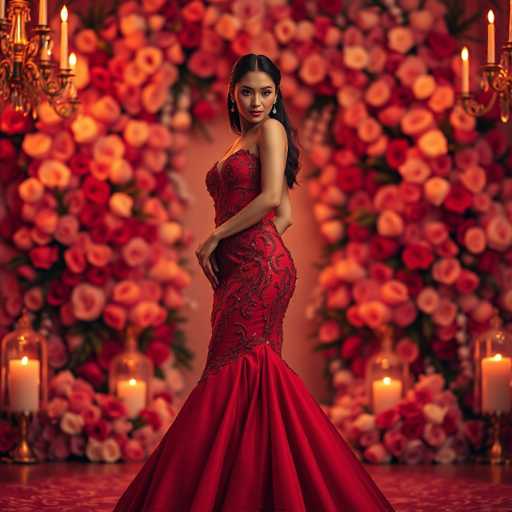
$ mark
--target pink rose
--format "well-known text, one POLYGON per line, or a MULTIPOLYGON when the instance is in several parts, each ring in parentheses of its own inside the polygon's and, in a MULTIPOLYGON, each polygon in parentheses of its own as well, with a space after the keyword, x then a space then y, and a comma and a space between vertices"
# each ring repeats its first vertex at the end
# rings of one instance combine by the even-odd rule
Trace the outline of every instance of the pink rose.
POLYGON ((369 301, 358 305, 358 312, 361 318, 365 324, 372 328, 375 328, 380 326, 387 322, 391 319, 391 313, 388 307, 383 303, 379 301, 369 301))
POLYGON ((18 190, 20 196, 23 201, 30 203, 37 203, 43 198, 44 192, 44 187, 42 183, 37 178, 31 177, 22 182, 19 186, 18 190))
POLYGON ((391 280, 381 285, 380 290, 381 299, 387 304, 392 305, 397 305, 402 303, 407 300, 409 296, 407 287, 401 282, 396 280, 391 280))
POLYGON ((477 193, 482 192, 486 184, 486 175, 484 169, 479 166, 475 165, 464 169, 464 171, 458 175, 459 179, 470 192, 477 193))
POLYGON ((352 291, 354 300, 358 303, 366 302, 372 300, 380 300, 380 290, 377 281, 370 279, 365 278, 355 282, 352 291))
POLYGON ((384 185, 378 189, 373 199, 374 208, 380 211, 391 210, 397 212, 401 212, 403 209, 403 202, 401 197, 400 190, 396 185, 384 185))
POLYGON ((411 300, 407 300, 397 306, 393 307, 392 312, 392 319, 394 323, 401 327, 405 327, 411 325, 417 317, 417 310, 414 304, 411 300))
POLYGON ((341 333, 339 323, 335 320, 328 320, 323 322, 319 330, 319 338, 320 342, 325 343, 330 343, 336 340, 340 337, 341 333))
POLYGON ((27 308, 32 311, 36 311, 40 310, 43 305, 44 301, 42 289, 39 287, 34 287, 25 292, 24 299, 24 303, 27 308))
POLYGON ((512 226, 505 217, 498 215, 490 220, 486 227, 486 233, 489 247, 496 250, 503 251, 509 248, 512 243, 512 226))
POLYGON ((56 397, 48 402, 47 410, 47 414, 49 418, 54 419, 60 418, 65 412, 68 408, 68 401, 62 398, 56 397))
POLYGON ((439 296, 437 292, 434 288, 430 287, 426 287, 421 290, 416 299, 417 304, 419 309, 425 313, 431 314, 438 309, 439 303, 439 296))
POLYGON ((62 434, 58 434, 51 442, 49 448, 49 455, 51 460, 57 460, 62 461, 69 457, 70 452, 69 445, 69 436, 62 434))
POLYGON ((88 321, 96 320, 102 312, 105 304, 105 295, 103 289, 82 282, 73 289, 71 297, 71 301, 73 309, 73 313, 77 319, 88 321))
POLYGON ((407 363, 411 363, 415 361, 419 354, 419 350, 418 345, 409 338, 405 337, 400 340, 397 344, 395 349, 398 356, 401 360, 407 363))
POLYGON ((384 210, 379 216, 377 222, 377 231, 381 236, 394 237, 400 236, 403 232, 404 226, 404 222, 399 214, 392 210, 384 210))
POLYGON ((70 439, 70 451, 72 455, 75 455, 80 457, 84 456, 85 452, 85 438, 81 436, 72 436, 70 439))
POLYGON ((149 255, 149 247, 145 240, 139 237, 135 237, 130 240, 121 250, 122 255, 127 264, 133 267, 136 267, 141 265, 145 262, 149 255))
POLYGON ((103 316, 105 323, 114 329, 121 331, 126 324, 127 316, 127 312, 123 307, 113 304, 108 304, 105 308, 103 312, 103 316))
POLYGON ((446 434, 442 426, 437 424, 430 423, 426 423, 423 434, 423 437, 427 443, 431 446, 436 447, 440 447, 446 440, 446 434))
POLYGON ((124 459, 128 462, 138 462, 143 461, 145 457, 145 453, 144 449, 139 441, 135 439, 129 439, 123 447, 123 455, 124 459))
POLYGON ((92 405, 92 397, 90 393, 86 391, 78 390, 73 390, 69 396, 69 410, 76 413, 80 413, 92 405))
POLYGON ((131 320, 137 325, 143 327, 147 327, 151 325, 158 325, 165 320, 166 313, 164 309, 156 303, 149 301, 141 301, 130 311, 131 320))
POLYGON ((77 218, 73 215, 64 215, 59 217, 54 235, 55 239, 62 244, 67 245, 72 245, 77 239, 79 228, 79 224, 77 218))
POLYGON ((95 405, 91 405, 83 410, 82 409, 81 416, 83 417, 85 425, 92 425, 96 423, 101 417, 101 409, 95 405))
POLYGON ((436 245, 440 244, 448 238, 449 234, 446 226, 444 223, 437 221, 428 221, 424 226, 424 232, 427 239, 431 244, 436 245))
POLYGON ((365 459, 372 463, 378 464, 382 464, 387 463, 391 460, 391 456, 382 443, 375 443, 367 448, 364 452, 365 459))
POLYGON ((335 289, 327 291, 327 307, 334 309, 343 309, 347 307, 351 300, 350 293, 348 289, 345 285, 341 285, 335 289))
POLYGON ((480 301, 471 311, 471 317, 476 321, 480 323, 484 323, 490 319, 495 313, 494 307, 487 301, 480 301))
POLYGON ((73 436, 78 434, 81 432, 84 425, 84 420, 80 415, 69 412, 65 412, 62 417, 60 421, 60 427, 63 432, 69 435, 73 436))
POLYGON ((64 258, 67 266, 72 273, 78 274, 82 273, 85 269, 86 265, 85 255, 83 250, 77 245, 73 245, 73 246, 66 250, 64 254, 64 258))
POLYGON ((422 442, 418 439, 408 441, 403 452, 401 457, 401 461, 407 464, 418 464, 425 461, 426 453, 426 449, 422 442))
POLYGON ((435 280, 443 284, 454 284, 458 278, 460 274, 461 270, 461 266, 459 260, 455 258, 442 258, 434 263, 432 270, 432 275, 435 280))
POLYGON ((441 298, 438 307, 432 316, 433 321, 437 324, 446 327, 450 325, 454 322, 457 312, 457 306, 450 300, 445 298, 441 298))
POLYGON ((392 431, 385 432, 383 440, 385 448, 394 456, 399 458, 402 454, 404 450, 407 443, 407 439, 405 437, 400 431, 392 431))

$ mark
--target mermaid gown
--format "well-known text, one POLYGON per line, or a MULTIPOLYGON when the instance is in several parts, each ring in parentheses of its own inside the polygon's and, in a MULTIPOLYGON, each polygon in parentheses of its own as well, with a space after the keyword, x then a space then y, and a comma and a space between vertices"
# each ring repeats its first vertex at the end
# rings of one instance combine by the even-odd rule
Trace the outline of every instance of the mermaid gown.
MULTIPOLYGON (((199 380, 166 433, 115 506, 114 512, 357 512, 392 511, 392 507, 296 373, 281 357, 283 338, 283 318, 294 290, 297 274, 293 260, 273 222, 272 210, 257 223, 221 241, 216 250, 220 285, 215 289, 211 320, 212 331, 205 368, 199 380)), ((215 203, 215 225, 221 224, 252 200, 260 192, 260 161, 250 150, 241 149, 225 160, 221 172, 216 165, 206 174, 206 186, 215 203)))

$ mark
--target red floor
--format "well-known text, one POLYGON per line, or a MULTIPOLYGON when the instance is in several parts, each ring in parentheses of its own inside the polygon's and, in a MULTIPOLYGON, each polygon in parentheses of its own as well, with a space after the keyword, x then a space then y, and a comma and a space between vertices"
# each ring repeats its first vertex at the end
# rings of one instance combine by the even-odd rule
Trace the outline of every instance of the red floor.
MULTIPOLYGON (((426 465, 422 466, 365 466, 398 512, 418 512, 430 511, 443 512, 512 512, 512 468, 480 465, 455 465, 449 466, 426 465)), ((0 511, 5 512, 102 512, 111 511, 116 500, 137 470, 138 464, 100 464, 55 463, 30 466, 21 466, 9 464, 0 464, 0 511)))

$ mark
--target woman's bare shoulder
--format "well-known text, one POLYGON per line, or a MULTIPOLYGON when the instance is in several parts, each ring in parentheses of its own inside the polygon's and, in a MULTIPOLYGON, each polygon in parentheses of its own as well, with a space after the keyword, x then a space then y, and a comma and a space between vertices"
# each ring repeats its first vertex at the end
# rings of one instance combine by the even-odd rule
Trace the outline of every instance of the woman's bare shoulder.
POLYGON ((258 130, 257 141, 258 148, 266 141, 272 141, 279 140, 284 143, 286 149, 288 145, 287 134, 285 128, 279 120, 271 118, 269 118, 262 122, 258 130))

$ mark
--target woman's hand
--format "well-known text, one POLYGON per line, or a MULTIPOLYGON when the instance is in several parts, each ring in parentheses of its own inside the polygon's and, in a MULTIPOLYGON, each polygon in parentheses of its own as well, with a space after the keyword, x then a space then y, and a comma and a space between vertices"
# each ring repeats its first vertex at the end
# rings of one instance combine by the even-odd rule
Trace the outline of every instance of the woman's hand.
POLYGON ((213 288, 217 287, 219 283, 218 278, 216 274, 219 270, 214 252, 220 240, 215 234, 211 234, 203 243, 199 245, 195 252, 199 262, 206 276, 209 280, 213 288))

